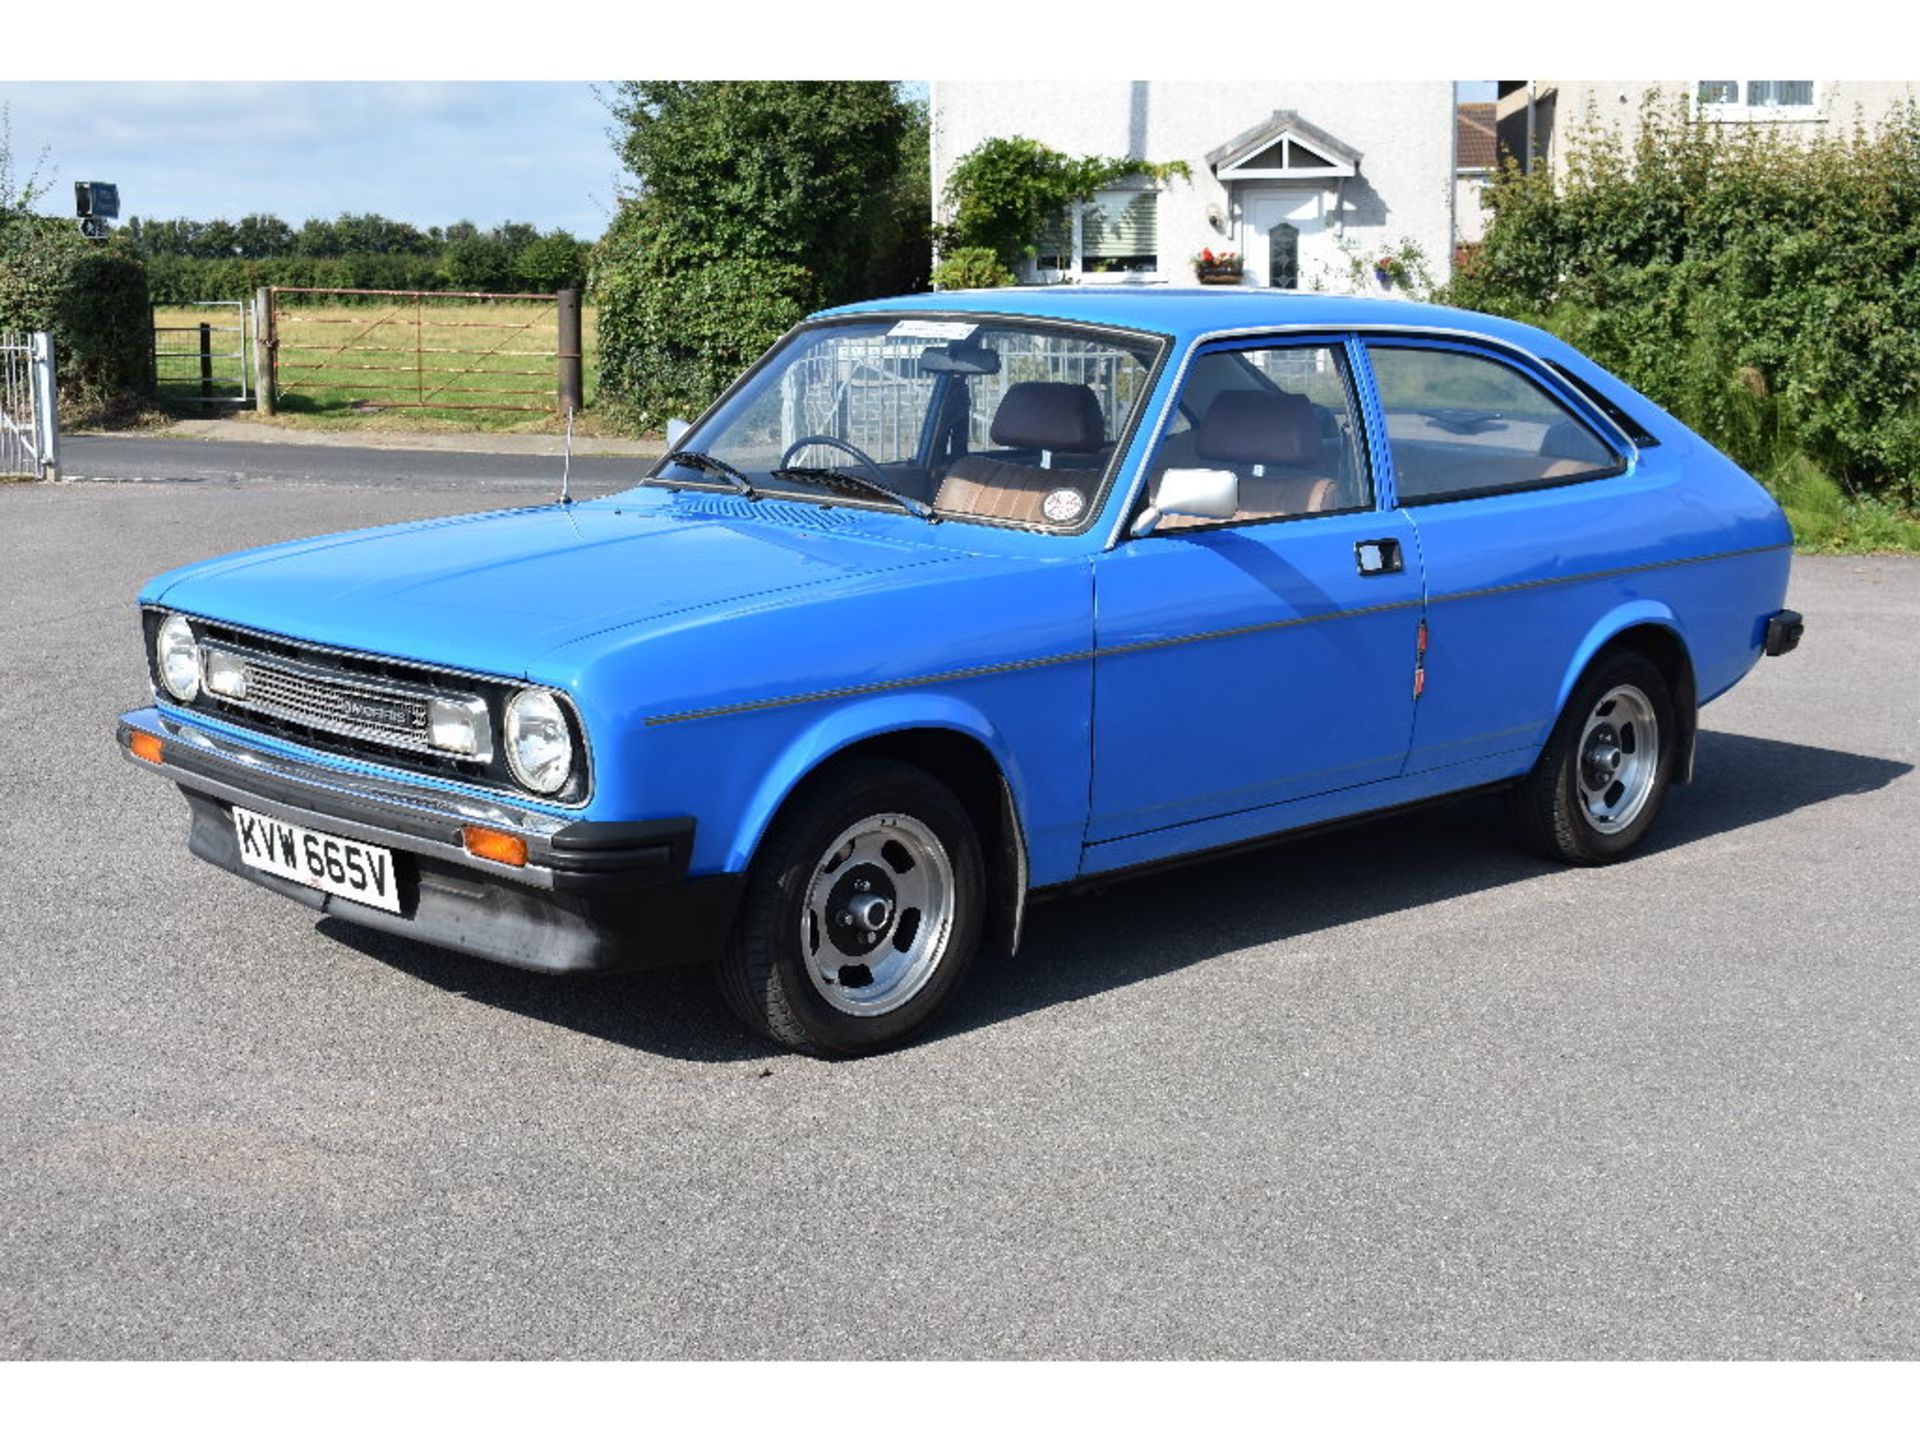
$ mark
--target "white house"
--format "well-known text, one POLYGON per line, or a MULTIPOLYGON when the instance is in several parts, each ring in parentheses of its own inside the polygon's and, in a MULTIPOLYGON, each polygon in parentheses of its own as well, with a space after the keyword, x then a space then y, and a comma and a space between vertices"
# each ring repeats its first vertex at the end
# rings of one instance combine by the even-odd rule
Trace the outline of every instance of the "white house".
POLYGON ((1060 82, 933 81, 930 91, 935 208, 954 162, 988 138, 1025 136, 1067 153, 1186 162, 1191 178, 1115 187, 1040 238, 1028 281, 1192 284, 1194 256, 1206 249, 1243 256, 1243 285, 1382 293, 1373 261, 1414 245, 1434 285, 1450 276, 1453 238, 1455 107, 1453 82, 1111 81, 1060 82))
POLYGON ((1638 134, 1641 103, 1650 90, 1663 112, 1684 99, 1708 124, 1766 129, 1794 138, 1848 134, 1856 124, 1872 132, 1898 112, 1920 100, 1920 86, 1911 81, 1689 79, 1685 80, 1500 81, 1496 123, 1501 151, 1526 163, 1529 156, 1564 175, 1573 138, 1597 129, 1616 131, 1629 146, 1638 134))

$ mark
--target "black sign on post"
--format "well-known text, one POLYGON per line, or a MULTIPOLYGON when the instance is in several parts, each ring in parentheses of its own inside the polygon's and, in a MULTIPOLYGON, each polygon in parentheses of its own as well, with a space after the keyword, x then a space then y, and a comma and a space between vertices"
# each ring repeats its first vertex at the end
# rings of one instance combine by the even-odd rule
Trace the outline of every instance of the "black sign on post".
POLYGON ((83 218, 96 218, 104 221, 119 218, 119 198, 116 184, 101 182, 75 182, 76 216, 83 218))

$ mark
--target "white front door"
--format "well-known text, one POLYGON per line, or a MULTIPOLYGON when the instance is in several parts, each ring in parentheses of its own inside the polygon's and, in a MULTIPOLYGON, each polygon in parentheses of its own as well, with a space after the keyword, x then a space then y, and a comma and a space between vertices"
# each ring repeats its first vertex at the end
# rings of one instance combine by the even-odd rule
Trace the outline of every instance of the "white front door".
POLYGON ((1245 263, 1255 283, 1275 288, 1300 289, 1324 266, 1322 234, 1327 226, 1327 191, 1295 189, 1252 193, 1245 199, 1244 220, 1246 230, 1245 263))

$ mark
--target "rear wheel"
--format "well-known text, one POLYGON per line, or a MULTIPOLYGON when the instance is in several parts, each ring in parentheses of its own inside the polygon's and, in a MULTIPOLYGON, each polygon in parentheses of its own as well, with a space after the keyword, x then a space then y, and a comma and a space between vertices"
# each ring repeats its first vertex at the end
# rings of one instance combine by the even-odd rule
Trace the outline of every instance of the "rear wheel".
POLYGON ((1575 864, 1603 864, 1625 857, 1650 829, 1665 798, 1673 767, 1678 732, 1671 692, 1660 669, 1638 652, 1624 652, 1603 658, 1591 668, 1574 691, 1534 769, 1510 794, 1509 812, 1522 841, 1543 854, 1575 864))
POLYGON ((717 972, 722 993, 741 1018, 763 1036, 797 1050, 825 1054, 857 1054, 887 1048, 927 1023, 957 989, 978 947, 984 896, 984 868, 979 840, 964 810, 949 791, 925 771, 896 762, 870 759, 837 766, 813 778, 790 800, 766 835, 750 872, 741 914, 717 972))

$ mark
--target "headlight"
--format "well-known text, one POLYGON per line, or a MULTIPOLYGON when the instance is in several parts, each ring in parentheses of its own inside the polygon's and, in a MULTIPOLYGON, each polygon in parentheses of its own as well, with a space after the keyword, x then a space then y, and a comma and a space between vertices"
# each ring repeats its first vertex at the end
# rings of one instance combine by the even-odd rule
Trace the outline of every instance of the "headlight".
POLYGON ((553 794, 566 783, 572 768, 572 740, 560 702, 554 693, 541 688, 519 691, 508 704, 505 719, 506 748, 511 772, 520 783, 538 794, 553 794))
POLYGON ((181 702, 191 702, 197 696, 200 685, 201 656, 198 644, 186 619, 176 614, 167 616, 157 631, 155 646, 158 669, 166 689, 181 702))

